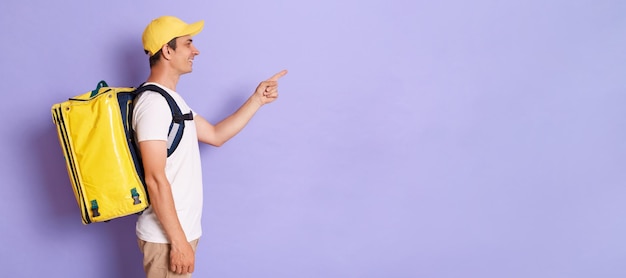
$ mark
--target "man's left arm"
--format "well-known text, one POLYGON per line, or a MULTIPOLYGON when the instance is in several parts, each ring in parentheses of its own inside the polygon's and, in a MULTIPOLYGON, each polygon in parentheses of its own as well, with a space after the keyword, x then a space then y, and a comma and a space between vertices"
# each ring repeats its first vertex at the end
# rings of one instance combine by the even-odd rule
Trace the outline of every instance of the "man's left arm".
POLYGON ((278 97, 278 79, 287 74, 287 70, 283 70, 270 78, 260 83, 253 94, 247 100, 238 110, 218 123, 213 125, 201 116, 197 114, 194 118, 199 141, 208 144, 219 147, 238 133, 243 129, 258 110, 264 105, 275 101, 278 97))

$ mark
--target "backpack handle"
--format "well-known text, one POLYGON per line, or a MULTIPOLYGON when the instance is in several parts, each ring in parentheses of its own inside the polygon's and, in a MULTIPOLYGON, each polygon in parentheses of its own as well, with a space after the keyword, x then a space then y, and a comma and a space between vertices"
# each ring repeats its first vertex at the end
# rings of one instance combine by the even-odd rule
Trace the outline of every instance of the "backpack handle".
POLYGON ((97 85, 96 89, 92 90, 91 93, 90 97, 93 97, 98 94, 99 90, 104 87, 108 87, 108 84, 103 80, 101 80, 97 85))

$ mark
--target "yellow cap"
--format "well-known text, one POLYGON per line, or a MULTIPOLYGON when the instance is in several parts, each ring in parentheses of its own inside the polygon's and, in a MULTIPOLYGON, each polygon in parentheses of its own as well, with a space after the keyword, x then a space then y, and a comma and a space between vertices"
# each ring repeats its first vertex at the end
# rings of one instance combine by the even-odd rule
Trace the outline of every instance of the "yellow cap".
POLYGON ((142 40, 144 48, 152 56, 161 49, 163 45, 167 44, 171 40, 177 37, 189 35, 194 36, 203 30, 204 24, 204 20, 199 21, 191 24, 188 24, 176 17, 172 16, 162 16, 150 22, 144 31, 142 36, 142 40))

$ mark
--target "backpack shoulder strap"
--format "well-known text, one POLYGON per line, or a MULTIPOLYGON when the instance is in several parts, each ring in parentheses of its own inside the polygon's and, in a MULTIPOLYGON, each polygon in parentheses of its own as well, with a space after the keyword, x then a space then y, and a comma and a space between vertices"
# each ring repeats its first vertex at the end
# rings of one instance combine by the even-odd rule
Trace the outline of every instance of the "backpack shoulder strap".
POLYGON ((172 121, 168 130, 167 153, 168 157, 175 151, 181 141, 185 125, 185 121, 193 120, 193 116, 190 110, 186 115, 182 113, 180 108, 170 94, 168 93, 162 88, 156 85, 150 84, 147 85, 143 84, 133 92, 136 96, 146 91, 152 91, 156 92, 160 94, 164 97, 168 104, 170 108, 172 116, 172 121))

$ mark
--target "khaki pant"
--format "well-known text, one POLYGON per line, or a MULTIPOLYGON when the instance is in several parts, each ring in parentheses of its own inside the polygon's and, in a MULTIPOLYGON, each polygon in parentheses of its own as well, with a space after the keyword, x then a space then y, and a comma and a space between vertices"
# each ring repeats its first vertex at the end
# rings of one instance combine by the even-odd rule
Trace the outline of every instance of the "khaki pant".
MULTIPOLYGON (((147 242, 140 239, 138 239, 139 248, 144 255, 143 264, 145 273, 147 278, 184 278, 182 277, 190 278, 192 274, 178 274, 170 271, 170 258, 169 256, 171 245, 167 244, 147 242)), ((198 239, 190 242, 190 243, 195 253, 198 243, 198 239)))

